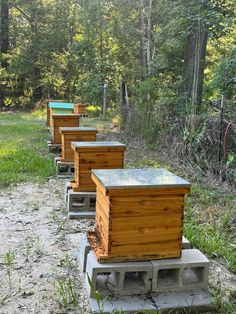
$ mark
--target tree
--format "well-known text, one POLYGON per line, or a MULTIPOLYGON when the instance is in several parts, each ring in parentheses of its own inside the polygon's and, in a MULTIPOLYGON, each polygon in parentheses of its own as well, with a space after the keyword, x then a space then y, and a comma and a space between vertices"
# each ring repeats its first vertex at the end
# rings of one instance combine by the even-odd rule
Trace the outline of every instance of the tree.
MULTIPOLYGON (((1 53, 3 54, 7 54, 9 49, 9 4, 8 0, 1 0, 1 53)), ((1 62, 2 66, 3 67, 7 67, 7 63, 8 64, 3 58, 4 58, 4 55, 1 62)))

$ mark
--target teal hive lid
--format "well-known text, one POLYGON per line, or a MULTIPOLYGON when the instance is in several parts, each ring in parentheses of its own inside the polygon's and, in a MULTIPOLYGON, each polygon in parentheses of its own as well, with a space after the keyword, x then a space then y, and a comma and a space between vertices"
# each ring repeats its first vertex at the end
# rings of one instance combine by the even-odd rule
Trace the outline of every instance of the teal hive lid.
POLYGON ((72 103, 54 102, 49 102, 48 106, 50 107, 48 108, 54 109, 52 108, 59 109, 74 109, 74 104, 72 103))

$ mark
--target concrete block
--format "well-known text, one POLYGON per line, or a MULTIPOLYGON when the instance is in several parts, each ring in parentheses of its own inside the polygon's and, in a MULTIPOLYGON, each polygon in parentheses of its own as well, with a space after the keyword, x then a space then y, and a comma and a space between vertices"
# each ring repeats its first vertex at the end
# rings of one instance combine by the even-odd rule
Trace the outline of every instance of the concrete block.
POLYGON ((195 291, 172 292, 156 294, 152 294, 152 297, 156 305, 158 310, 158 314, 170 314, 168 313, 175 314, 184 313, 189 314, 204 313, 207 311, 216 311, 215 303, 213 298, 207 290, 193 290, 195 291))
POLYGON ((61 162, 59 159, 56 164, 56 173, 58 178, 63 178, 70 177, 74 176, 74 162, 61 162))
POLYGON ((56 166, 59 161, 60 161, 60 157, 55 157, 54 160, 54 165, 56 166))
POLYGON ((61 153, 61 146, 60 144, 56 144, 51 141, 49 141, 47 142, 48 148, 50 153, 61 153))
POLYGON ((105 299, 101 300, 101 304, 98 305, 96 299, 90 298, 89 301, 92 313, 97 314, 104 313, 102 314, 121 313, 126 313, 124 314, 131 313, 140 314, 144 313, 149 314, 156 314, 157 312, 156 308, 155 307, 149 299, 148 299, 144 296, 121 296, 123 297, 109 299, 105 299))
POLYGON ((68 191, 73 189, 72 188, 72 187, 70 182, 66 182, 65 185, 65 194, 64 201, 66 205, 68 201, 68 191))
POLYGON ((182 237, 182 249, 191 249, 191 246, 189 241, 183 236, 182 237))
POLYGON ((72 211, 68 212, 68 218, 71 219, 79 220, 80 219, 94 219, 95 217, 95 212, 75 212, 72 211))
POLYGON ((99 264, 93 251, 90 251, 87 257, 86 274, 85 282, 88 291, 89 297, 93 297, 96 290, 98 291, 100 295, 128 295, 143 294, 149 292, 151 289, 151 281, 153 273, 153 267, 150 261, 144 262, 140 261, 136 262, 131 262, 113 263, 103 264, 99 264), (88 278, 89 276, 90 282, 89 282, 88 278))
POLYGON ((91 249, 91 247, 88 241, 87 236, 86 234, 82 234, 82 235, 79 242, 79 252, 78 256, 80 267, 82 272, 84 272, 86 271, 87 257, 87 256, 91 249))
POLYGON ((78 218, 94 218, 95 216, 96 196, 96 192, 74 192, 73 189, 69 189, 67 195, 68 218, 73 218, 75 219, 78 218))
POLYGON ((153 270, 152 291, 158 292, 173 291, 183 291, 195 289, 203 289, 207 288, 209 273, 209 269, 210 263, 208 259, 198 250, 194 249, 182 250, 182 257, 174 259, 168 259, 151 261, 154 268, 153 270))

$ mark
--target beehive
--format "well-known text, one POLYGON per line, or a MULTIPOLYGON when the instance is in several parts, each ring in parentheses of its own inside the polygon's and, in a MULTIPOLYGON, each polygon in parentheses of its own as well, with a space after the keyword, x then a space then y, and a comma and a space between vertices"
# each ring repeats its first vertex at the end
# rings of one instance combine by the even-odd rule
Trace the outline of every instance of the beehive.
POLYGON ((85 104, 77 103, 79 104, 74 104, 74 113, 83 115, 87 115, 87 108, 86 110, 87 106, 85 104))
POLYGON ((50 112, 49 103, 53 102, 54 103, 61 103, 65 101, 63 100, 57 100, 49 99, 45 99, 44 102, 46 105, 46 126, 50 126, 50 112))
POLYGON ((92 170, 92 178, 96 185, 96 227, 95 232, 89 232, 89 241, 97 257, 100 262, 139 260, 161 259, 168 258, 176 258, 181 256, 182 243, 183 221, 184 204, 185 194, 190 193, 190 183, 178 177, 164 169, 125 169, 121 170, 92 170))
POLYGON ((124 157, 125 145, 118 142, 101 142, 72 142, 72 147, 74 151, 75 173, 75 181, 70 184, 75 192, 96 192, 96 186, 91 177, 91 169, 119 169, 123 168, 124 162, 124 157))
POLYGON ((62 115, 56 114, 54 115, 53 113, 52 118, 52 130, 53 143, 56 144, 61 144, 61 134, 59 130, 60 127, 79 127, 80 115, 74 114, 62 115))
POLYGON ((60 127, 59 130, 61 134, 62 146, 62 152, 61 161, 64 162, 74 162, 74 152, 71 146, 71 142, 80 142, 85 141, 87 142, 92 141, 96 141, 96 136, 97 132, 96 128, 82 127, 60 127))
POLYGON ((48 106, 49 106, 50 114, 49 113, 50 119, 50 126, 52 126, 52 115, 55 114, 65 115, 66 114, 73 114, 74 112, 74 105, 73 103, 57 102, 50 102, 48 106))

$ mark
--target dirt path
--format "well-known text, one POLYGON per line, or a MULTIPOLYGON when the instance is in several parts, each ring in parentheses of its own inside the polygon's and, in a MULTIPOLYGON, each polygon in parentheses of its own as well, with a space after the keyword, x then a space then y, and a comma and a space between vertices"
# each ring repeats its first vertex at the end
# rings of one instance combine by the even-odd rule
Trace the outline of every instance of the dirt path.
POLYGON ((61 278, 65 279, 71 277, 78 278, 77 285, 78 296, 81 301, 80 305, 84 308, 77 312, 86 313, 87 306, 85 294, 84 290, 82 286, 83 281, 76 265, 75 255, 78 250, 78 241, 81 232, 85 232, 91 226, 93 226, 93 222, 85 220, 83 222, 73 221, 69 221, 66 217, 65 206, 63 202, 64 186, 64 180, 53 180, 43 185, 33 184, 29 183, 18 185, 17 187, 0 194, 0 237, 1 241, 0 250, 0 314, 29 313, 65 313, 58 302, 62 302, 62 297, 59 296, 59 283, 61 278), (13 266, 9 261, 9 256, 13 256, 13 266), (9 283, 8 270, 9 269, 11 279, 9 283))

